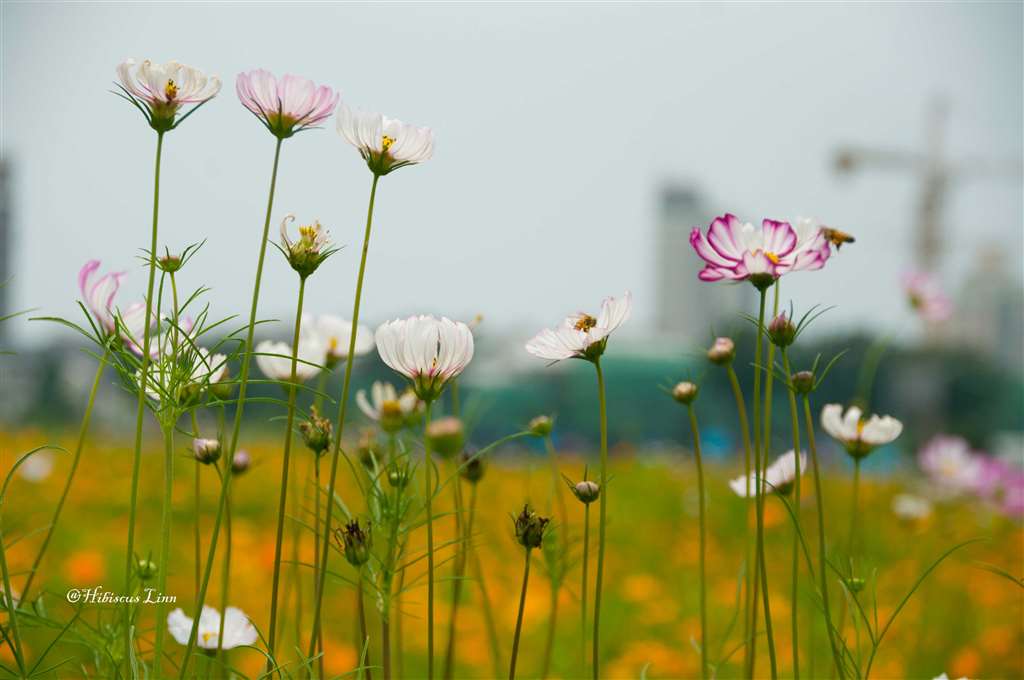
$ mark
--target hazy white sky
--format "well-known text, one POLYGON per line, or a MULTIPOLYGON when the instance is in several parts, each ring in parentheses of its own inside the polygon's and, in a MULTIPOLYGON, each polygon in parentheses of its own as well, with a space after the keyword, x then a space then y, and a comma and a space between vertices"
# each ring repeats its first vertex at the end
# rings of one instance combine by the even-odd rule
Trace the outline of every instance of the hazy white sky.
MULTIPOLYGON (((653 326, 656 190, 664 180, 693 181, 705 189, 711 209, 753 219, 810 214, 855 233, 859 241, 820 273, 789 276, 784 294, 801 304, 838 303, 833 323, 892 323, 904 306, 891 289, 910 257, 919 184, 912 175, 873 172, 841 179, 831 171, 831 152, 844 141, 911 149, 924 145, 926 107, 931 93, 946 93, 953 102, 948 141, 950 155, 1020 156, 1022 145, 1022 4, 543 5, 59 4, 2 4, 2 150, 14 168, 14 306, 73 315, 77 270, 88 257, 133 272, 127 284, 140 294, 146 281, 136 255, 148 242, 155 135, 133 108, 109 92, 116 64, 126 57, 179 60, 220 75, 226 84, 220 96, 166 138, 163 172, 160 243, 175 249, 205 238, 208 244, 185 273, 185 284, 211 286, 215 314, 247 312, 274 140, 236 101, 235 74, 256 67, 302 75, 338 88, 346 102, 436 129, 436 159, 382 179, 363 311, 368 322, 420 311, 466 318, 482 311, 496 328, 532 329, 629 287, 636 298, 634 334, 653 326)), ((346 248, 310 280, 307 309, 349 314, 370 176, 356 152, 335 133, 332 123, 285 141, 274 220, 292 211, 302 220, 318 218, 346 248)), ((985 181, 958 186, 948 207, 946 257, 952 282, 961 280, 984 242, 1000 243, 1012 270, 1022 266, 1022 192, 1019 180, 985 181)), ((297 281, 278 253, 270 250, 261 316, 290 318, 297 281)), ((55 332, 54 328, 18 321, 11 330, 22 340, 55 332)))

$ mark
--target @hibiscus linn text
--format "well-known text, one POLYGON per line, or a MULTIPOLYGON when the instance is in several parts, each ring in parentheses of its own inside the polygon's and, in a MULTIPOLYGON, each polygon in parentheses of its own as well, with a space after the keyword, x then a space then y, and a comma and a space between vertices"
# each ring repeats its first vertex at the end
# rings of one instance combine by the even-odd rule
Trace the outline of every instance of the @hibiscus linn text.
POLYGON ((66 600, 70 603, 75 604, 79 603, 86 604, 159 604, 176 603, 176 596, 164 594, 153 588, 146 587, 139 593, 129 595, 119 594, 111 591, 105 590, 103 586, 95 586, 91 588, 69 589, 66 593, 66 600))

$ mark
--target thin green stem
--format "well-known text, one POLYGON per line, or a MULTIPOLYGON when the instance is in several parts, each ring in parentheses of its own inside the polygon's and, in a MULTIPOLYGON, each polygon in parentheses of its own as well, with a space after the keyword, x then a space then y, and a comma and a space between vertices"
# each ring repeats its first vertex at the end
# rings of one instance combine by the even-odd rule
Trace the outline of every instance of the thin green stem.
MULTIPOLYGON (((9 568, 6 557, 5 540, 3 536, 3 523, 0 521, 0 574, 3 580, 3 592, 0 592, 0 598, 8 614, 8 624, 14 643, 12 650, 22 678, 28 678, 29 676, 26 670, 17 611, 18 607, 11 584, 9 568)), ((3 636, 7 638, 7 629, 2 629, 3 636)))
MULTIPOLYGON (((795 473, 794 482, 794 503, 793 510, 794 532, 792 554, 792 581, 791 614, 793 662, 794 680, 799 680, 799 629, 798 625, 799 595, 798 581, 799 577, 799 560, 801 485, 801 469, 800 465, 801 445, 799 430, 799 415, 795 396, 792 390, 787 390, 791 419, 791 427, 793 440, 795 473)), ((787 351, 784 347, 781 351, 785 373, 788 379, 792 373, 787 351)))
POLYGON ((390 643, 390 621, 388 616, 381 616, 382 635, 381 640, 382 668, 384 680, 391 680, 390 643))
POLYGON ((825 529, 823 504, 824 498, 822 494, 820 475, 820 468, 817 454, 813 420, 808 396, 803 394, 803 403, 808 444, 811 455, 817 504, 819 543, 819 565, 821 594, 823 603, 823 612, 826 628, 836 670, 841 680, 845 680, 846 676, 834 637, 829 605, 825 529))
MULTIPOLYGON (((471 543, 469 547, 476 578, 480 591, 482 608, 491 651, 492 664, 494 677, 501 677, 502 669, 500 645, 492 605, 486 588, 485 575, 480 563, 478 554, 471 543)), ((472 528, 475 512, 477 489, 477 484, 471 487, 469 524, 472 528)))
POLYGON ((708 678, 710 674, 707 647, 709 643, 707 633, 706 582, 706 520, 704 475, 701 451, 699 430, 695 410, 691 403, 688 407, 688 412, 693 440, 695 458, 698 480, 699 518, 699 535, 700 553, 699 557, 700 573, 701 656, 702 678, 708 678))
POLYGON ((461 520, 463 513, 460 476, 457 461, 453 458, 453 482, 452 487, 455 506, 455 534, 459 541, 456 547, 456 555, 453 572, 451 613, 449 623, 448 639, 443 674, 444 680, 452 680, 454 672, 456 643, 456 626, 458 610, 460 604, 462 585, 464 579, 466 562, 466 551, 469 538, 465 531, 461 520))
MULTIPOLYGON (((162 596, 167 592, 167 573, 170 563, 170 548, 171 544, 174 458, 174 423, 168 423, 163 426, 165 447, 164 456, 164 484, 161 523, 161 546, 158 577, 158 589, 162 596)), ((165 602, 163 597, 156 607, 156 629, 155 652, 153 664, 154 677, 158 678, 162 675, 163 649, 166 631, 165 602)))
POLYGON ((861 470, 861 458, 854 458, 854 470, 852 486, 850 521, 850 525, 847 550, 848 558, 852 561, 857 548, 858 530, 858 520, 861 470))
POLYGON ((361 566, 358 573, 357 595, 357 609, 360 633, 360 638, 358 647, 360 655, 361 661, 360 665, 365 667, 365 674, 366 680, 372 680, 369 646, 369 641, 364 600, 364 576, 363 569, 361 566))
POLYGON ((432 464, 430 441, 426 434, 430 424, 432 404, 429 400, 425 407, 423 444, 425 460, 424 471, 424 485, 427 537, 427 555, 428 573, 427 577, 428 595, 427 629, 428 651, 428 680, 432 680, 434 671, 434 582, 433 517, 432 508, 433 486, 431 479, 433 462, 432 464))
POLYGON ((512 649, 509 676, 509 680, 514 680, 523 619, 530 567, 531 548, 525 549, 525 562, 521 593, 512 649))
POLYGON ((293 335, 291 363, 288 392, 288 400, 280 488, 278 520, 275 544, 275 556, 272 582, 271 607, 268 637, 268 655, 273 658, 276 648, 277 616, 283 540, 288 492, 288 482, 291 465, 291 449, 297 392, 297 372, 302 313, 306 280, 305 276, 300 276, 293 335))
POLYGON ((600 468, 599 527, 598 555, 595 588, 595 601, 594 612, 592 668, 594 680, 598 680, 600 673, 600 620, 602 587, 606 533, 606 518, 607 500, 609 492, 607 485, 607 458, 608 454, 607 437, 607 415, 604 377, 599 357, 593 361, 596 370, 598 386, 600 419, 600 468))
MULTIPOLYGON (((762 433, 760 412, 761 406, 761 389, 760 385, 761 365, 763 354, 763 333, 766 297, 764 290, 759 290, 759 303, 758 324, 756 330, 753 387, 753 420, 755 477, 756 550, 755 579, 759 579, 759 585, 755 586, 754 607, 751 613, 751 645, 756 638, 757 620, 757 598, 759 590, 766 590, 766 583, 762 577, 763 555, 763 521, 762 504, 764 488, 761 463, 762 433)), ((752 650, 747 671, 748 678, 753 678, 756 664, 756 655, 752 650)))
POLYGON ((231 566, 232 550, 232 498, 230 491, 225 501, 225 532, 224 555, 222 566, 221 595, 220 604, 221 619, 218 634, 218 642, 217 653, 224 667, 228 667, 229 650, 224 650, 222 646, 223 642, 227 608, 229 600, 231 566))
POLYGON ((324 590, 326 579, 322 577, 327 572, 334 498, 336 485, 339 458, 342 453, 341 446, 348 401, 363 285, 373 219, 375 197, 379 176, 375 174, 372 182, 360 262, 357 278, 351 325, 351 330, 341 396, 339 403, 336 433, 332 453, 331 469, 325 501, 327 510, 324 519, 324 527, 318 571, 319 577, 316 595, 314 599, 313 628, 308 656, 312 657, 315 653, 317 642, 321 633, 321 615, 324 590))
MULTIPOLYGON (((314 548, 314 564, 319 564, 320 558, 319 529, 321 522, 321 504, 320 500, 321 486, 320 461, 320 451, 314 454, 314 480, 315 484, 314 497, 314 534, 313 538, 314 548)), ((324 678, 324 659, 323 640, 321 635, 317 643, 318 663, 320 676, 324 678)), ((301 607, 302 601, 300 584, 296 585, 298 608, 296 619, 301 619, 301 607)), ((313 578, 314 594, 319 587, 320 574, 318 570, 314 569, 313 578)))
POLYGON ((564 566, 568 557, 569 547, 568 524, 568 512, 562 487, 558 465, 557 454, 550 433, 545 438, 545 446, 547 450, 551 467, 552 483, 550 509, 554 513, 554 505, 558 504, 559 520, 558 533, 560 546, 560 556, 552 568, 551 578, 550 611, 547 634, 543 657, 541 676, 542 680, 549 675, 556 631, 559 597, 559 592, 564 574, 564 566))
MULTIPOLYGON (((745 509, 744 520, 744 529, 746 541, 746 553, 744 573, 745 588, 744 605, 744 627, 745 653, 746 657, 744 667, 749 665, 752 646, 751 633, 751 611, 753 599, 753 585, 757 582, 754 576, 752 553, 753 549, 749 524, 749 509, 745 509)), ((745 498, 750 498, 751 460, 751 446, 748 421, 744 397, 733 365, 730 361, 726 368, 736 405, 744 451, 745 498)))
MULTIPOLYGON (((158 232, 160 175, 163 137, 163 132, 158 132, 154 176, 154 191, 148 279, 146 298, 146 312, 143 336, 140 381, 136 412, 136 421, 130 496, 125 572, 125 592, 130 593, 134 569, 135 529, 143 436, 143 428, 146 397, 146 385, 149 371, 151 342, 153 293, 156 268, 156 255, 158 232)), ((134 608, 130 606, 124 606, 125 660, 133 657, 134 653, 129 651, 132 645, 133 631, 132 623, 134 608)))
POLYGON ((587 665, 587 623, 588 593, 589 539, 590 511, 590 504, 586 503, 584 507, 583 549, 582 558, 581 593, 581 665, 581 677, 586 677, 587 665))
MULTIPOLYGON (((766 501, 766 490, 762 481, 762 491, 758 508, 761 516, 762 534, 760 553, 760 565, 762 589, 762 600, 765 620, 766 642, 768 648, 771 674, 773 680, 777 677, 777 664, 767 576, 767 566, 764 549, 763 532, 763 518, 766 501)), ((768 369, 765 382, 764 407, 764 434, 760 449, 760 468, 763 474, 767 469, 771 444, 773 387, 774 372, 770 369, 774 364, 775 344, 769 344, 767 348, 767 359, 765 364, 759 365, 759 369, 763 367, 768 369)), ((773 288, 773 318, 778 315, 779 297, 779 283, 777 279, 773 288)), ((765 327, 762 321, 758 329, 759 335, 765 327)), ((757 360, 760 364, 761 358, 759 353, 757 360)), ((755 417, 755 428, 758 421, 755 417)))
MULTIPOLYGON (((200 472, 202 463, 196 458, 194 464, 194 505, 193 509, 194 519, 194 597, 197 603, 201 577, 201 547, 200 504, 201 482, 200 472)), ((193 440, 199 437, 199 431, 196 413, 193 409, 190 414, 191 418, 193 440)))
POLYGON ((31 586, 55 531, 74 480, 80 461, 86 437, 89 429, 93 407, 103 371, 110 352, 106 350, 99 362, 89 394, 85 410, 80 426, 75 450, 66 482, 54 511, 53 517, 48 527, 47 532, 34 559, 24 586, 22 590, 20 600, 25 603, 30 602, 29 597, 31 586))
POLYGON ((199 615, 204 602, 215 559, 216 549, 232 477, 232 461, 238 444, 248 384, 248 379, 253 351, 253 344, 263 267, 276 186, 282 139, 278 138, 276 144, 265 221, 261 239, 245 346, 239 376, 239 388, 230 446, 223 457, 226 462, 221 479, 221 489, 210 541, 210 545, 192 628, 184 657, 179 672, 179 677, 183 680, 186 676, 198 633, 199 615))

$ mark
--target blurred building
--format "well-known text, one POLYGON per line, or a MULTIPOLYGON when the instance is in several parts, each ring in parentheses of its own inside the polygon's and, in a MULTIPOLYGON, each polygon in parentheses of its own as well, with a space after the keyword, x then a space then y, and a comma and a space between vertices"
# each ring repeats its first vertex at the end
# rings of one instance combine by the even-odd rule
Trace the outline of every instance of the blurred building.
POLYGON ((753 302, 750 286, 731 285, 723 283, 716 285, 701 284, 696 274, 704 265, 689 243, 690 230, 695 226, 706 227, 716 215, 705 203, 702 193, 695 186, 682 184, 669 184, 662 187, 658 196, 658 222, 654 260, 656 264, 656 330, 665 338, 703 346, 714 333, 727 333, 737 326, 740 312, 749 310, 753 302))
POLYGON ((1019 371, 1024 367, 1024 288, 1018 272, 1013 271, 1007 261, 1008 257, 1019 263, 1016 255, 1008 254, 995 245, 983 246, 974 261, 974 267, 968 274, 957 297, 955 317, 947 324, 949 339, 962 347, 969 348, 1004 368, 1019 371))

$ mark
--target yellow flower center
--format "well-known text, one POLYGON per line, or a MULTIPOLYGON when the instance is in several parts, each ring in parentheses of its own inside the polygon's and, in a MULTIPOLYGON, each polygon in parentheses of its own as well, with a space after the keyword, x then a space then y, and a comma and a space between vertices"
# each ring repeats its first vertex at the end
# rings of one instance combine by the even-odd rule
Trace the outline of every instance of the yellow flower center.
POLYGON ((780 260, 777 255, 769 251, 765 251, 764 254, 773 264, 778 265, 780 260))
POLYGON ((387 153, 396 140, 395 139, 386 135, 382 135, 382 151, 387 153))
POLYGON ((574 325, 575 329, 582 332, 587 332, 597 325, 597 320, 593 317, 584 313, 576 322, 574 325))
POLYGON ((178 92, 178 88, 172 79, 168 79, 167 83, 165 87, 165 94, 168 100, 173 100, 176 96, 178 92))
POLYGON ((333 353, 337 350, 338 344, 338 340, 335 336, 329 339, 329 352, 333 353))
POLYGON ((213 632, 204 632, 200 634, 204 644, 208 643, 211 638, 216 638, 219 633, 213 632))
POLYGON ((319 224, 315 224, 313 225, 307 225, 299 227, 299 233, 301 238, 312 240, 316 239, 319 224))

